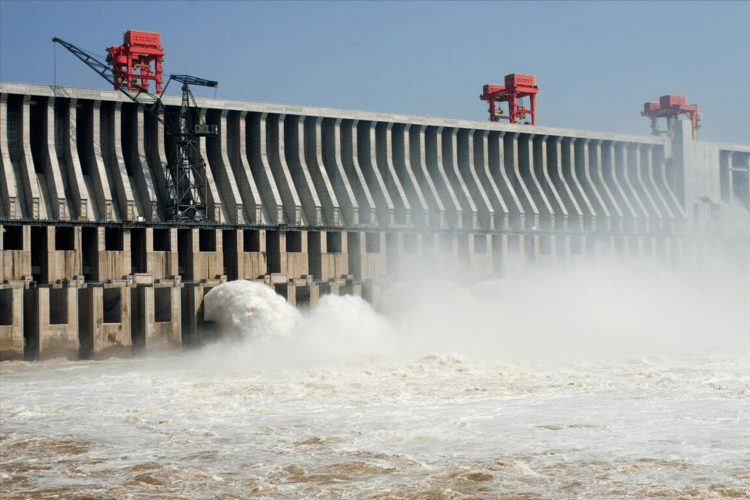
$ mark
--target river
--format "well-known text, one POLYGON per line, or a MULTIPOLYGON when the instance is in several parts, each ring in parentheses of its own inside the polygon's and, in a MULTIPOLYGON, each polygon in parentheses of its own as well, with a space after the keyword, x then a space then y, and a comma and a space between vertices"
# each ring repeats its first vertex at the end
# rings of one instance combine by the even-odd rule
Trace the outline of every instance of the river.
POLYGON ((386 291, 377 311, 357 297, 325 297, 314 311, 301 314, 252 284, 236 284, 215 295, 213 306, 232 332, 231 339, 175 356, 93 361, 7 362, 0 364, 0 498, 265 499, 341 498, 411 499, 750 498, 750 296, 746 280, 730 278, 699 280, 647 271, 595 269, 468 285, 437 281, 395 285, 386 291))

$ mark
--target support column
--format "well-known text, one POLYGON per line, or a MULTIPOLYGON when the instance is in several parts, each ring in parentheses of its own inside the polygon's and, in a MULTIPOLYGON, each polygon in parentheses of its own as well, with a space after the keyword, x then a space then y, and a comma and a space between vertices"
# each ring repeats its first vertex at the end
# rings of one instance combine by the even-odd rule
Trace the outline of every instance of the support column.
POLYGON ((245 216, 243 202, 229 157, 229 136, 234 132, 229 130, 228 109, 221 110, 213 110, 208 114, 211 124, 217 124, 219 129, 219 136, 206 138, 206 148, 208 152, 207 162, 208 160, 207 170, 210 169, 218 192, 224 201, 225 209, 230 223, 245 224, 245 216))
POLYGON ((355 280, 361 281, 369 279, 381 279, 387 275, 387 269, 386 238, 385 233, 379 232, 351 232, 347 234, 347 244, 349 260, 349 272, 353 275, 355 280))
POLYGON ((67 133, 62 139, 65 143, 64 147, 67 166, 68 182, 73 198, 73 203, 78 215, 78 220, 89 220, 96 219, 94 211, 94 198, 87 185, 83 176, 82 168, 78 150, 78 99, 70 99, 67 107, 65 116, 66 124, 65 130, 67 133))
POLYGON ((410 213, 410 221, 413 226, 429 226, 430 222, 430 209, 412 167, 411 155, 411 151, 413 147, 410 132, 411 124, 395 124, 392 131, 393 164, 395 172, 398 176, 406 194, 406 199, 411 200, 410 213))
POLYGON ((348 267, 347 236, 345 232, 317 231, 309 231, 308 236, 309 270, 311 276, 317 281, 326 281, 332 279, 337 279, 349 274, 348 267))
POLYGON ((342 163, 359 206, 359 223, 373 226, 378 224, 378 219, 376 206, 374 198, 366 181, 359 159, 359 143, 358 120, 345 120, 341 126, 341 147, 342 163))
POLYGON ((29 343, 26 350, 26 358, 41 360, 57 358, 79 359, 78 322, 78 297, 79 283, 67 281, 60 285, 32 288, 25 291, 25 328, 29 343))
POLYGON ((401 182, 395 171, 393 157, 394 153, 393 142, 393 123, 389 121, 379 123, 376 127, 376 159, 377 167, 387 189, 394 206, 394 219, 396 224, 407 226, 411 225, 411 205, 406 195, 401 182))
POLYGON ((648 231, 649 224, 648 222, 649 214, 638 192, 627 173, 629 162, 629 143, 618 143, 615 147, 615 162, 613 176, 615 180, 620 187, 629 208, 631 214, 632 220, 626 231, 632 234, 640 234, 648 231))
MULTIPOLYGON (((284 121, 284 151, 279 154, 285 154, 291 177, 305 213, 307 225, 323 226, 323 208, 317 190, 310 173, 305 156, 306 143, 305 132, 305 116, 287 115, 284 121)), ((283 133, 280 125, 279 134, 283 133)))
POLYGON ((260 279, 268 273, 268 260, 267 234, 266 230, 258 229, 239 229, 237 233, 238 273, 239 279, 243 279, 256 280, 260 279))
POLYGON ((24 282, 18 281, 12 283, 0 283, 0 361, 15 360, 20 360, 24 359, 24 350, 25 346, 24 335, 24 282))
POLYGON ((278 155, 270 140, 273 131, 269 132, 268 113, 253 113, 251 117, 251 125, 247 130, 247 149, 250 160, 250 168, 253 176, 257 183, 258 191, 268 218, 268 222, 272 224, 280 224, 285 222, 284 203, 272 171, 270 158, 278 155))
POLYGON ((217 338, 218 331, 213 322, 205 320, 204 315, 203 301, 206 294, 216 286, 217 286, 225 281, 220 280, 216 280, 209 282, 205 281, 189 283, 185 283, 181 293, 181 329, 182 333, 181 342, 182 346, 194 348, 202 345, 217 338))
POLYGON ((380 225, 386 227, 390 227, 396 224, 395 211, 395 207, 384 181, 377 166, 377 161, 376 122, 360 122, 357 127, 358 152, 360 153, 359 164, 364 175, 364 179, 373 197, 378 215, 380 225))
POLYGON ((87 109, 91 109, 92 114, 83 119, 91 118, 91 122, 85 124, 85 130, 91 133, 86 136, 87 141, 84 147, 86 156, 82 161, 86 164, 83 168, 88 174, 92 182, 94 194, 98 208, 98 221, 113 221, 117 220, 113 195, 108 177, 103 155, 103 139, 108 135, 108 131, 101 128, 106 125, 106 117, 102 118, 105 112, 102 108, 102 101, 96 99, 92 104, 86 103, 87 109))
MULTIPOLYGON (((295 187, 286 157, 286 149, 284 123, 286 114, 268 117, 268 144, 270 159, 270 170, 275 180, 288 224, 295 225, 303 225, 307 219, 303 220, 303 206, 299 195, 295 187)), ((261 123, 266 119, 266 113, 261 113, 261 123)))
POLYGON ((444 127, 439 127, 428 127, 425 134, 426 145, 426 155, 427 171, 445 208, 447 219, 447 224, 451 227, 458 229, 463 228, 463 212, 445 172, 444 152, 443 141, 443 131, 444 127))
MULTIPOLYGON (((205 190, 207 214, 208 218, 218 223, 227 223, 232 222, 229 209, 233 207, 228 207, 224 202, 219 189, 211 167, 207 163, 205 166, 205 190)), ((196 146, 199 151, 201 156, 205 159, 209 158, 207 143, 207 138, 204 136, 198 138, 196 146)), ((207 108, 201 108, 197 110, 202 123, 207 123, 207 108)))
POLYGON ((334 189, 323 159, 323 117, 318 116, 307 121, 304 125, 304 149, 305 159, 312 178, 313 184, 316 189, 323 208, 325 220, 332 226, 340 226, 342 222, 339 200, 334 189))
POLYGON ((407 133, 411 130, 411 134, 409 142, 412 161, 413 172, 421 189, 425 196, 425 200, 430 208, 430 216, 429 223, 431 227, 439 229, 444 229, 448 227, 448 223, 445 206, 440 196, 429 172, 427 164, 426 124, 408 128, 407 133))
POLYGON ((0 225, 0 283, 17 281, 25 281, 27 277, 31 277, 32 273, 31 264, 31 226, 25 225, 0 225))
POLYGON ((31 150, 31 114, 30 110, 31 102, 31 96, 24 94, 19 115, 20 134, 17 137, 18 140, 17 165, 21 173, 21 178, 27 204, 27 211, 31 219, 46 219, 50 218, 47 212, 42 193, 36 174, 35 167, 31 150))
POLYGON ((107 122, 102 132, 109 135, 108 140, 112 141, 112 150, 113 154, 106 154, 104 158, 105 164, 108 158, 111 158, 111 164, 107 166, 113 182, 117 195, 122 220, 127 221, 134 221, 142 212, 141 208, 136 206, 135 200, 124 158, 122 143, 123 139, 122 128, 122 102, 114 102, 114 112, 106 115, 107 122))
POLYGON ((251 170, 250 163, 247 156, 247 111, 241 111, 237 125, 237 129, 232 129, 231 140, 231 149, 236 159, 233 163, 235 167, 235 176, 238 182, 239 192, 249 218, 248 222, 252 224, 260 224, 265 223, 270 220, 268 212, 264 209, 259 189, 251 170))
POLYGON ((488 146, 488 162, 490 171, 495 181, 501 195, 509 211, 509 219, 506 229, 521 230, 525 230, 527 216, 525 207, 522 203, 511 179, 509 173, 514 171, 513 167, 508 167, 509 163, 513 164, 513 149, 508 150, 506 155, 505 138, 505 132, 496 133, 492 132, 489 137, 488 146))
POLYGON ((563 231, 567 230, 569 216, 568 211, 556 186, 552 179, 552 175, 557 171, 558 167, 559 159, 556 155, 556 143, 551 153, 548 148, 548 135, 542 135, 535 138, 533 142, 536 152, 534 156, 535 160, 534 171, 542 191, 544 195, 547 208, 551 220, 548 229, 553 230, 563 231))
POLYGON ((577 165, 583 164, 583 155, 581 154, 581 148, 576 146, 574 138, 563 138, 561 142, 561 179, 565 181, 581 213, 581 217, 579 226, 573 230, 595 232, 597 225, 597 215, 591 202, 579 178, 577 165))
POLYGON ((44 228, 48 244, 47 248, 46 265, 43 264, 42 273, 44 283, 53 283, 82 275, 81 260, 81 227, 67 226, 48 226, 44 228))
POLYGON ((68 209, 68 203, 63 182, 64 178, 62 167, 58 161, 56 141, 55 97, 48 97, 45 115, 45 131, 46 147, 43 156, 44 170, 47 183, 47 189, 49 198, 51 198, 51 210, 54 217, 59 220, 69 220, 71 215, 68 209))
POLYGON ((592 160, 590 152, 590 139, 586 138, 579 141, 576 147, 576 166, 575 170, 577 178, 593 208, 596 223, 592 230, 598 232, 609 232, 611 229, 611 215, 598 191, 592 175, 592 160))
POLYGON ((359 224, 359 205, 350 181, 343 166, 342 149, 342 118, 323 120, 320 140, 321 154, 321 160, 329 177, 334 192, 340 204, 340 208, 345 224, 352 226, 359 224))
POLYGON ((22 187, 17 185, 16 180, 16 164, 12 159, 10 148, 9 128, 17 135, 18 120, 16 119, 11 122, 11 117, 8 105, 8 94, 0 94, 0 182, 0 212, 6 217, 10 219, 22 218, 25 208, 22 203, 22 187))
MULTIPOLYGON (((539 211, 533 199, 525 182, 521 169, 521 164, 519 143, 520 137, 520 133, 506 133, 503 138, 505 142, 505 150, 506 160, 504 165, 507 177, 510 182, 509 186, 512 191, 516 193, 524 209, 525 215, 525 226, 521 229, 535 229, 539 227, 539 211)), ((527 150, 523 164, 527 166, 532 159, 527 155, 532 153, 527 150)))
POLYGON ((150 352, 179 350, 182 344, 181 333, 182 328, 181 299, 183 285, 178 278, 177 280, 162 280, 152 283, 140 284, 132 289, 132 337, 134 350, 150 352))
MULTIPOLYGON (((445 131, 443 139, 443 144, 444 152, 443 159, 445 163, 444 167, 444 171, 451 186, 454 194, 460 205, 463 216, 462 227, 468 229, 474 230, 479 228, 479 215, 476 203, 469 192, 466 179, 462 175, 459 165, 459 160, 458 127, 452 127, 445 131)), ((462 152, 462 159, 466 159, 467 156, 462 152)), ((471 179, 469 175, 467 179, 471 179)))
POLYGON ((132 353, 131 322, 131 289, 125 282, 119 281, 98 286, 79 289, 79 337, 81 345, 81 358, 105 359, 112 357, 130 357, 132 353))
MULTIPOLYGON (((584 226, 584 219, 582 210, 572 191, 572 188, 565 176, 563 168, 563 153, 562 142, 563 138, 559 136, 555 136, 550 139, 552 145, 547 149, 548 153, 549 166, 546 172, 558 196, 559 201, 562 205, 561 212, 562 210, 564 220, 562 225, 557 224, 558 228, 564 231, 582 231, 584 226)), ((566 152, 570 152, 568 147, 566 152)))
MULTIPOLYGON (((477 155, 474 150, 476 142, 474 138, 475 130, 461 130, 456 137, 456 150, 457 166, 465 185, 467 198, 471 200, 477 211, 477 220, 479 227, 488 230, 495 230, 495 210, 491 203, 478 174, 484 169, 483 160, 487 156, 481 153, 477 155), (478 166, 475 164, 478 157, 482 163, 478 166)), ((483 145, 480 141, 480 151, 483 145)))

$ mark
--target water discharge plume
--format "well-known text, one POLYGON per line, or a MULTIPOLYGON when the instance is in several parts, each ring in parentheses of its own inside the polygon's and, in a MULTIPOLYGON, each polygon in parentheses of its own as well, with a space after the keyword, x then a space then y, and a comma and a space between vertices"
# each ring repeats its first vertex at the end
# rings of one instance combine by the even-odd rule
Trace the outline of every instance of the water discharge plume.
POLYGON ((263 284, 245 280, 240 280, 226 283, 212 289, 204 298, 204 318, 208 321, 214 321, 220 324, 223 330, 240 339, 265 339, 289 336, 300 320, 300 314, 270 287, 263 284))
POLYGON ((370 356, 396 356, 403 350, 403 344, 388 318, 375 311, 372 306, 360 297, 348 295, 343 296, 327 295, 321 298, 316 308, 304 316, 297 329, 297 340, 293 344, 305 359, 321 362, 354 360, 370 356))
POLYGON ((595 266, 583 266, 566 270, 529 272, 525 277, 463 285, 448 281, 423 279, 395 283, 383 291, 379 312, 357 296, 323 296, 314 310, 301 314, 265 285, 246 281, 229 282, 213 289, 206 297, 206 319, 219 321, 229 337, 244 342, 213 347, 203 352, 209 357, 220 348, 221 367, 226 367, 228 359, 233 358, 242 366, 269 367, 297 367, 332 362, 355 363, 367 356, 398 358, 454 353, 475 359, 509 362, 543 361, 568 363, 603 356, 636 356, 724 346, 747 347, 746 325, 750 322, 750 313, 744 305, 750 302, 749 286, 738 282, 726 287, 723 279, 697 280, 651 268, 647 270, 602 262, 595 266))
MULTIPOLYGON (((488 357, 496 359, 502 357, 503 350, 508 348, 507 339, 508 323, 496 314, 495 303, 483 303, 483 300, 472 294, 469 288, 449 281, 439 280, 421 280, 397 283, 385 290, 382 297, 382 312, 392 320, 401 338, 412 354, 425 355, 432 353, 461 353, 471 356, 488 357)), ((500 289, 500 282, 485 284, 489 288, 500 289)))
POLYGON ((717 276, 698 278, 661 271, 657 268, 629 267, 617 263, 601 262, 595 266, 582 266, 562 271, 531 271, 521 278, 484 282, 466 286, 439 280, 399 283, 384 291, 382 310, 393 321, 401 336, 417 351, 458 352, 481 359, 516 361, 533 359, 571 361, 594 355, 631 355, 732 345, 740 348, 747 345, 746 325, 750 322, 750 286, 717 276))
POLYGON ((204 310, 206 320, 218 322, 226 341, 211 345, 192 355, 191 362, 209 369, 238 369, 252 367, 262 369, 282 369, 336 361, 346 363, 365 357, 388 356, 400 351, 399 343, 388 320, 360 297, 325 295, 313 310, 302 314, 266 285, 248 281, 233 281, 214 287, 205 297, 204 310))

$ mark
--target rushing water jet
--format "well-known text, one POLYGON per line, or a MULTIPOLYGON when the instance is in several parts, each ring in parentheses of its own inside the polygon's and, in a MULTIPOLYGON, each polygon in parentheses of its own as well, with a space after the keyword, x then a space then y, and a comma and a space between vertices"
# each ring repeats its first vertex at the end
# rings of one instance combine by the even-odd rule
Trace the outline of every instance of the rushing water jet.
POLYGON ((204 298, 204 317, 206 321, 215 321, 221 325, 222 332, 244 339, 262 339, 288 335, 297 325, 300 319, 300 313, 270 287, 260 283, 244 280, 231 281, 213 288, 204 298))

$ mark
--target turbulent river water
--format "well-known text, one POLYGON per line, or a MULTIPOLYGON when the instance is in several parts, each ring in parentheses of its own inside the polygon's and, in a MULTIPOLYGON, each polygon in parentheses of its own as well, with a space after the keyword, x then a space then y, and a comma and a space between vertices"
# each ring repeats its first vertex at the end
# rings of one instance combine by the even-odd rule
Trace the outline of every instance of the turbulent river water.
POLYGON ((750 498, 750 295, 747 281, 737 278, 700 280, 622 269, 596 269, 461 286, 445 282, 398 283, 385 291, 378 312, 357 297, 325 297, 313 312, 301 314, 259 285, 241 282, 215 288, 206 311, 223 321, 227 340, 171 357, 96 361, 7 362, 0 364, 0 498, 132 498, 401 499, 750 498))

